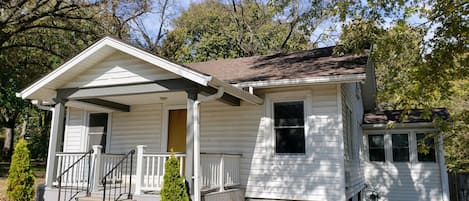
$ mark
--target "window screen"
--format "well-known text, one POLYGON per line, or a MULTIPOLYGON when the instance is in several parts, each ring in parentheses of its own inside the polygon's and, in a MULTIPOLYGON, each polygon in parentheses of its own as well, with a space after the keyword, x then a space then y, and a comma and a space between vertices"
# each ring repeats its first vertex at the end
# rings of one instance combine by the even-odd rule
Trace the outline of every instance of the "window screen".
POLYGON ((304 121, 304 105, 303 101, 297 101, 293 102, 284 102, 274 103, 274 126, 276 141, 275 147, 276 153, 305 153, 305 144, 304 121))
POLYGON ((369 160, 372 161, 385 161, 384 139, 384 135, 368 135, 369 153, 369 160))
POLYGON ((392 141, 393 161, 396 162, 408 162, 409 160, 409 151, 408 134, 392 134, 392 141))
POLYGON ((417 145, 421 147, 424 143, 427 148, 428 148, 428 152, 427 154, 419 152, 418 153, 418 161, 425 162, 434 162, 436 161, 435 150, 435 145, 434 138, 429 137, 425 137, 425 134, 421 133, 420 134, 416 134, 417 141, 417 145))

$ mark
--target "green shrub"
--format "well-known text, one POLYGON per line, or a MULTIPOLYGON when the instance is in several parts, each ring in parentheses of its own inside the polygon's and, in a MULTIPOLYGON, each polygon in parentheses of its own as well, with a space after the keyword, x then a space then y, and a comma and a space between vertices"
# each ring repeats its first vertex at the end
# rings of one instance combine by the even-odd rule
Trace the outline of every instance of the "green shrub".
POLYGON ((16 145, 14 151, 11 162, 7 184, 7 193, 9 200, 14 201, 29 201, 33 200, 34 192, 34 176, 31 169, 29 151, 26 143, 22 138, 16 145))
POLYGON ((170 158, 166 161, 165 166, 165 170, 164 181, 163 186, 161 192, 161 197, 162 197, 161 201, 188 201, 189 197, 187 193, 184 176, 183 178, 179 173, 180 171, 179 167, 180 165, 179 160, 178 160, 173 153, 170 158))

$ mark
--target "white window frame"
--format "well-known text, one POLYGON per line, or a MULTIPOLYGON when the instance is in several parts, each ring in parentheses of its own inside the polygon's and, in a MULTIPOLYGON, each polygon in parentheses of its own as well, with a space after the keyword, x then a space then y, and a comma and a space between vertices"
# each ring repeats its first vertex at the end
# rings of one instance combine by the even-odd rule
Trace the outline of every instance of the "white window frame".
POLYGON ((435 140, 435 161, 430 162, 426 161, 418 161, 418 154, 417 145, 416 134, 421 133, 434 133, 437 131, 434 129, 423 128, 407 129, 393 129, 388 130, 384 129, 370 130, 365 130, 363 133, 363 157, 366 162, 375 163, 435 163, 439 163, 439 155, 440 153, 437 140, 435 140), (393 157, 392 140, 392 134, 408 134, 409 152, 409 161, 394 161, 393 157), (368 135, 383 135, 385 143, 385 162, 377 161, 369 161, 369 154, 368 135))
POLYGON ((396 131, 398 132, 390 132, 388 133, 391 146, 390 147, 390 161, 394 163, 407 163, 412 162, 413 158, 411 151, 413 150, 411 144, 412 140, 411 136, 411 132, 402 132, 396 131), (395 161, 394 158, 394 146, 392 143, 392 136, 395 135, 407 135, 408 144, 407 149, 408 147, 408 156, 409 160, 407 161, 395 161))
POLYGON ((266 94, 265 105, 265 115, 268 119, 268 127, 265 139, 265 143, 267 147, 271 147, 270 152, 272 156, 279 157, 304 157, 307 155, 311 154, 312 144, 310 140, 310 125, 313 119, 309 118, 312 114, 312 94, 310 90, 301 90, 303 91, 282 92, 278 92, 266 94), (304 126, 305 148, 305 153, 276 153, 276 139, 274 119, 274 103, 283 102, 296 102, 298 101, 303 101, 304 119, 304 126))
POLYGON ((363 146, 365 150, 364 153, 363 151, 365 161, 373 163, 382 163, 389 162, 389 157, 387 153, 387 148, 386 135, 384 132, 376 131, 374 132, 369 132, 365 134, 364 133, 363 146), (385 151, 384 157, 385 157, 384 161, 370 161, 369 157, 369 145, 368 141, 369 135, 381 135, 383 136, 384 144, 384 153, 385 151))
POLYGON ((88 151, 89 139, 89 124, 90 116, 91 114, 102 113, 107 113, 108 115, 107 125, 106 140, 106 146, 104 152, 104 153, 108 153, 111 151, 111 147, 112 123, 112 112, 101 112, 95 111, 97 112, 92 111, 94 112, 84 112, 86 117, 85 120, 85 136, 84 145, 83 147, 85 151, 88 151))

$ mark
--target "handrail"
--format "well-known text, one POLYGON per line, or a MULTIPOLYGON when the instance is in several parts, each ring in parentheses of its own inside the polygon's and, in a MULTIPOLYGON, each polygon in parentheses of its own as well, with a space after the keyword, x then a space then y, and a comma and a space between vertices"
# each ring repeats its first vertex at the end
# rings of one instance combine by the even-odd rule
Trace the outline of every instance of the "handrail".
POLYGON ((89 154, 91 155, 93 152, 93 150, 91 150, 87 152, 82 153, 84 152, 72 152, 69 154, 78 154, 83 153, 83 155, 73 163, 58 176, 57 175, 57 180, 61 177, 66 173, 79 162, 85 157, 89 154))
MULTIPOLYGON (((117 188, 117 183, 116 185, 116 189, 114 189, 114 196, 113 200, 118 200, 122 195, 127 194, 127 199, 131 199, 132 197, 131 189, 132 187, 132 181, 133 159, 133 155, 135 154, 135 150, 131 150, 126 154, 102 177, 101 182, 104 188, 103 195, 103 201, 107 200, 106 199, 107 185, 108 185, 107 180, 108 177, 111 177, 111 180, 116 179, 121 180, 119 184, 119 193, 116 198, 117 188), (123 174, 128 174, 129 178, 129 183, 127 184, 126 179, 123 179, 123 174), (130 170, 131 171, 127 172, 127 168, 129 157, 130 159, 130 170), (122 184, 124 181, 124 193, 122 193, 122 184), (126 165, 125 168, 125 173, 123 173, 123 166, 126 165), (126 193, 127 187, 125 186, 128 185, 128 190, 126 193), (117 178, 113 177, 116 176, 117 178)), ((109 188, 108 195, 109 195, 108 200, 111 200, 112 183, 111 183, 109 188)))
POLYGON ((221 153, 205 152, 201 152, 202 155, 211 155, 222 156, 220 155, 229 156, 241 156, 244 154, 238 153, 221 153))
MULTIPOLYGON (((62 183, 63 178, 65 175, 69 178, 69 171, 82 161, 88 156, 88 169, 86 187, 86 195, 89 196, 90 189, 89 188, 90 182, 89 184, 90 179, 91 163, 91 155, 93 152, 93 150, 89 150, 88 152, 79 152, 67 153, 70 154, 84 154, 65 169, 65 170, 61 172, 57 178, 59 190, 58 195, 58 201, 61 201, 62 183)), ((75 190, 73 184, 74 186, 75 182, 73 180, 69 188, 70 192, 70 196, 69 201, 71 200, 81 192, 79 188, 79 186, 78 181, 77 181, 75 190), (74 189, 75 191, 76 192, 72 192, 74 189)), ((67 198, 67 189, 65 189, 64 199, 66 200, 67 198)), ((59 154, 55 156, 68 156, 64 153, 59 153, 59 154)), ((70 172, 72 173, 71 177, 74 178, 75 174, 74 176, 75 171, 70 172)), ((82 175, 85 175, 84 171, 82 175)), ((65 161, 61 161, 62 163, 65 161)))
POLYGON ((123 161, 127 159, 127 157, 131 154, 133 155, 135 152, 135 150, 131 150, 129 153, 125 154, 119 162, 115 165, 114 166, 107 174, 103 176, 103 180, 101 181, 104 181, 104 178, 110 175, 123 161))

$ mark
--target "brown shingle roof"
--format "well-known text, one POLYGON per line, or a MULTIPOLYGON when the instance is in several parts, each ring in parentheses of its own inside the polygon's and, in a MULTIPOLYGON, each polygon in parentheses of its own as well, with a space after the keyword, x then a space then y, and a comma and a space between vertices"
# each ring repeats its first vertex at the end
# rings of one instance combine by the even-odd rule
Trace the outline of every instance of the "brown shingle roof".
POLYGON ((355 55, 333 56, 333 47, 321 48, 290 53, 282 53, 265 56, 256 56, 233 59, 229 59, 185 64, 190 68, 216 77, 224 81, 231 83, 237 83, 251 81, 259 81, 304 78, 324 76, 339 75, 361 74, 365 73, 365 69, 368 57, 363 55, 355 55))
MULTIPOLYGON (((383 124, 387 123, 390 121, 402 122, 400 120, 403 110, 387 110, 385 111, 380 111, 368 113, 364 115, 364 123, 367 124, 383 124)), ((449 112, 444 108, 435 108, 430 111, 432 112, 431 119, 425 119, 420 116, 423 112, 423 110, 421 109, 417 109, 411 110, 409 115, 408 116, 403 122, 404 123, 411 123, 428 122, 432 122, 433 117, 439 117, 444 119, 448 119, 449 117, 449 112)))

